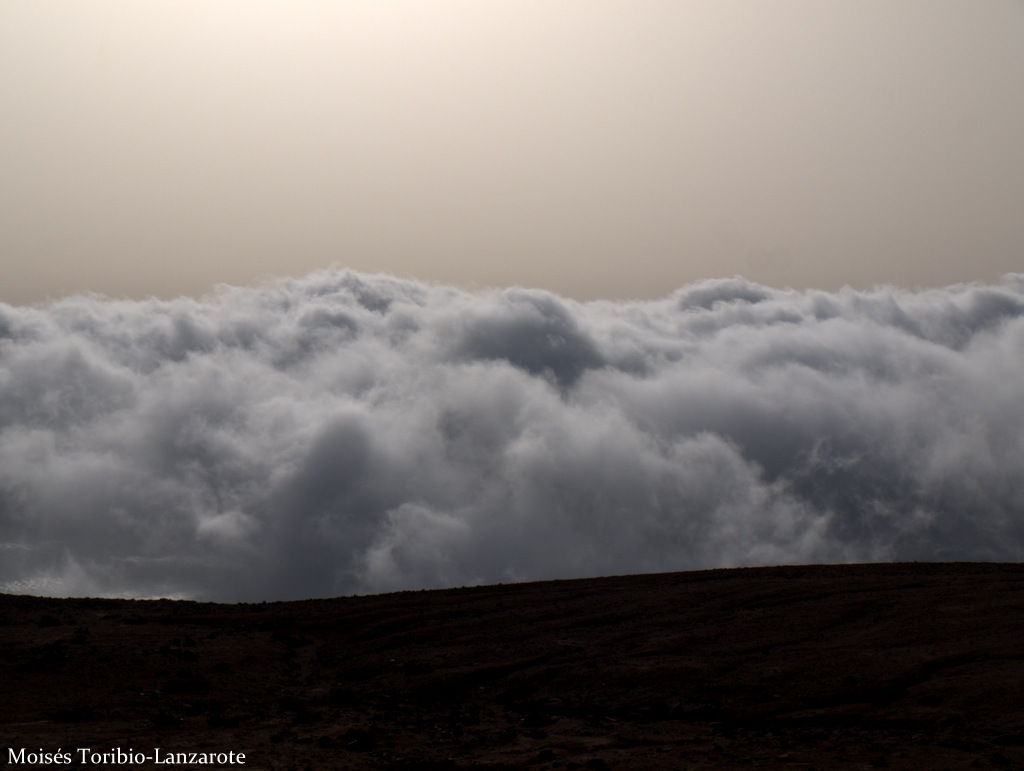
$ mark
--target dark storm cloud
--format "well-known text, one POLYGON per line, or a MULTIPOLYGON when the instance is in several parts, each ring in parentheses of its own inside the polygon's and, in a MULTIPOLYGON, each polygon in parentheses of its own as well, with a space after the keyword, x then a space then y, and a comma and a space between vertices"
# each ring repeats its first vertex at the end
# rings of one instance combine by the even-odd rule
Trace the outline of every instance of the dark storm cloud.
POLYGON ((75 296, 45 308, 0 306, 0 583, 5 591, 63 594, 177 595, 230 600, 283 598, 556 577, 760 564, 884 560, 1020 560, 1024 554, 1024 276, 1010 276, 1000 285, 967 285, 913 293, 890 289, 831 293, 780 291, 736 279, 695 283, 660 301, 575 303, 548 293, 519 289, 474 294, 378 276, 333 271, 251 289, 226 289, 206 300, 127 302, 75 296))

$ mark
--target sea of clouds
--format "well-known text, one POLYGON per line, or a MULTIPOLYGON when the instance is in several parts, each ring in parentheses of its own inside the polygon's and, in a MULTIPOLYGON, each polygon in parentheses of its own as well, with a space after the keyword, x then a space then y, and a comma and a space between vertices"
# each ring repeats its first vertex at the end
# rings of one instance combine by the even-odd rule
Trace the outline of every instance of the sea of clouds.
POLYGON ((735 278, 690 284, 659 301, 577 303, 544 291, 515 289, 475 292, 353 272, 330 271, 253 288, 223 288, 207 299, 125 301, 79 295, 38 308, 0 305, 0 591, 54 595, 174 596, 234 601, 293 598, 537 579, 771 564, 914 560, 1020 561, 1024 556, 1024 273, 994 285, 961 285, 926 291, 782 291, 735 278))

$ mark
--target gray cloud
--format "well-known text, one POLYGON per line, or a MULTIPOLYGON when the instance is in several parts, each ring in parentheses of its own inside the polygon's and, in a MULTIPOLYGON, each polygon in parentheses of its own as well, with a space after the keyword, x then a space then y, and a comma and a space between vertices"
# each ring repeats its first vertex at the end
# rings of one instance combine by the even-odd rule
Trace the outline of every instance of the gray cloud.
POLYGON ((73 296, 45 308, 0 307, 0 590, 49 594, 167 595, 228 600, 275 599, 558 577, 763 564, 887 560, 1021 560, 1024 552, 1024 275, 1008 276, 1000 285, 962 285, 927 291, 783 292, 735 278, 690 285, 659 301, 574 303, 546 292, 520 289, 476 293, 350 272, 327 272, 252 289, 225 288, 211 299, 137 302, 73 296))

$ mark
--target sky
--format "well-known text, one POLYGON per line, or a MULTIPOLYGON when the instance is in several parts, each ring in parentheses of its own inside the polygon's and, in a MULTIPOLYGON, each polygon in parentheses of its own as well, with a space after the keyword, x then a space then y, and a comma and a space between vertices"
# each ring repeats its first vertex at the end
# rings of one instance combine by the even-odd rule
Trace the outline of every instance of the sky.
POLYGON ((722 0, 412 1, 216 0, 0 0, 0 266, 0 301, 21 306, 90 291, 121 298, 202 296, 220 283, 253 287, 269 277, 300 277, 331 266, 467 288, 536 287, 576 300, 661 298, 696 280, 737 276, 779 288, 939 287, 966 281, 990 282, 1021 268, 1024 231, 1024 4, 1010 0, 722 0))
POLYGON ((0 0, 0 592, 259 601, 585 576, 778 564, 1024 559, 1024 141, 1024 3, 1008 0, 476 1, 0 0))

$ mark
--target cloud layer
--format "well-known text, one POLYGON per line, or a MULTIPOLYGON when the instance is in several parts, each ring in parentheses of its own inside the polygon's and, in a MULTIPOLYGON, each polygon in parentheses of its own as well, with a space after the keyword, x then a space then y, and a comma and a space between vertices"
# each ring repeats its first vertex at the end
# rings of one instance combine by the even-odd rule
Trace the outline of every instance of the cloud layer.
POLYGON ((763 564, 901 560, 1021 560, 1024 551, 1024 275, 1008 276, 1001 285, 962 285, 914 293, 892 289, 830 293, 775 290, 736 278, 691 284, 660 301, 576 303, 542 291, 518 289, 475 293, 353 272, 326 272, 251 289, 223 288, 214 298, 139 302, 74 296, 44 308, 0 307, 0 591, 57 595, 179 596, 223 600, 281 599, 518 580, 763 564))

